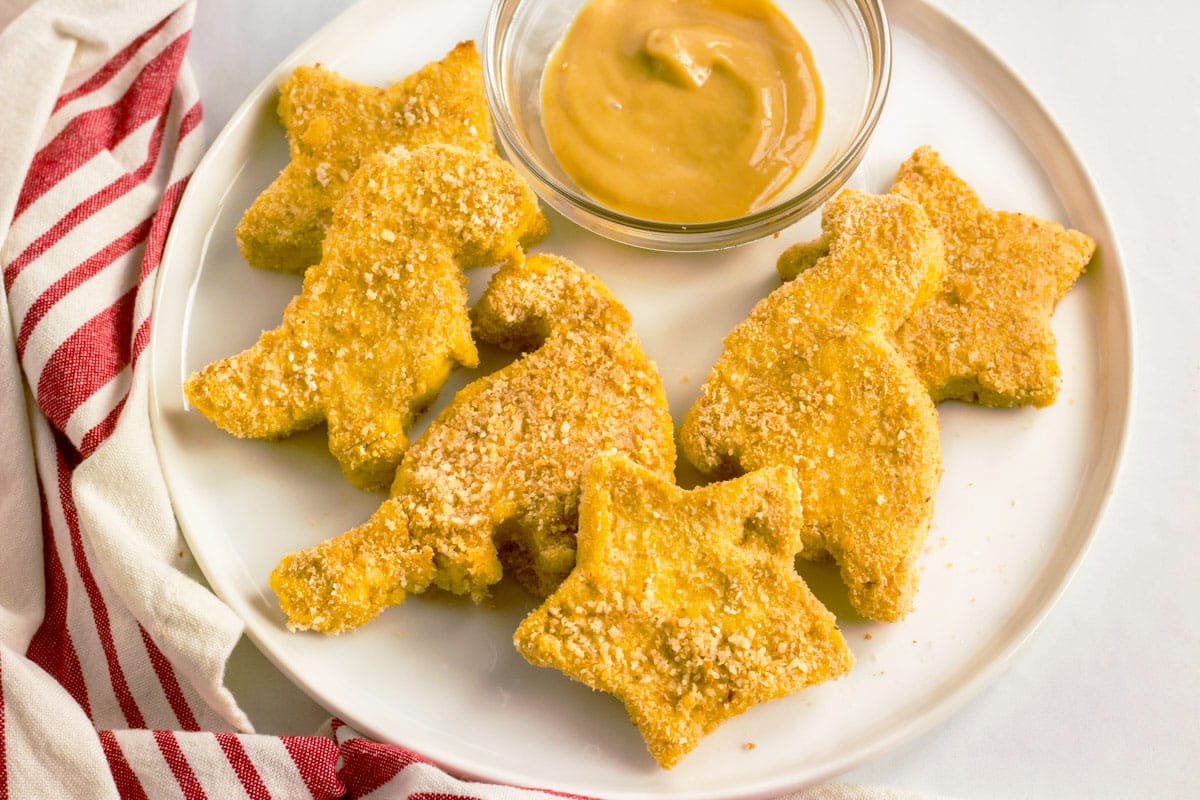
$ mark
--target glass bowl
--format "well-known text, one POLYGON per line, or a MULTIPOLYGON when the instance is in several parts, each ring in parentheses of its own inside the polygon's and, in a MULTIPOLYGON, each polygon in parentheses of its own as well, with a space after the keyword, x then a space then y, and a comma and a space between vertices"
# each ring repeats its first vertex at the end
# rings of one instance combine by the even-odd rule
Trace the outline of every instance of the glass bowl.
POLYGON ((810 47, 822 87, 824 104, 820 130, 813 152, 793 180, 764 207, 739 217, 713 222, 683 224, 642 219, 613 210, 588 197, 560 167, 543 133, 540 106, 542 72, 557 44, 586 0, 495 0, 486 23, 483 58, 487 97, 501 150, 537 192, 554 210, 586 229, 613 240, 637 247, 678 252, 714 250, 739 245, 775 233, 812 213, 845 183, 861 160, 883 106, 890 80, 891 38, 881 0, 775 0, 775 5, 791 20, 810 47))

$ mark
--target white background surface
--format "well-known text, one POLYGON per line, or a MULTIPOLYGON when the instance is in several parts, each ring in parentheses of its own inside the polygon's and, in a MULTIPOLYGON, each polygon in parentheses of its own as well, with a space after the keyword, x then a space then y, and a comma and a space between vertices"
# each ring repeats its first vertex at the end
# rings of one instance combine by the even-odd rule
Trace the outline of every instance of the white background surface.
MULTIPOLYGON (((1133 306, 1137 384, 1126 460, 1108 514, 1075 580, 1048 619, 994 684, 937 730, 844 778, 966 798, 1200 797, 1200 620, 1200 278, 1200 148, 1200 70, 1195 66, 1194 39, 1200 28, 1200 5, 1182 1, 1147 4, 1021 0, 1000 4, 938 2, 980 36, 1026 81, 1058 121, 1095 177, 1120 240, 1133 306)), ((190 57, 205 104, 209 137, 273 65, 351 2, 347 0, 200 0, 190 57)), ((249 644, 242 644, 230 669, 229 683, 261 732, 311 733, 328 715, 291 686, 249 644)))

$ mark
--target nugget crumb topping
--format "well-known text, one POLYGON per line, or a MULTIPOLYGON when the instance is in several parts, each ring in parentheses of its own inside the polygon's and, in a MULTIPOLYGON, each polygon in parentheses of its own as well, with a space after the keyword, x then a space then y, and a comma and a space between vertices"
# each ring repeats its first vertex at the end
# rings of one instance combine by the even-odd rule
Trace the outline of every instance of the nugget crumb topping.
POLYGON ((920 375, 936 401, 958 399, 999 407, 1052 404, 1060 383, 1055 338, 1049 322, 1055 306, 1085 270, 1095 250, 1095 242, 1085 234, 1030 215, 993 210, 984 205, 973 190, 928 146, 919 148, 900 168, 891 191, 920 203, 944 240, 947 266, 946 278, 930 303, 917 310, 895 335, 899 347, 920 375))
POLYGON ((552 596, 522 622, 513 639, 519 651, 534 664, 554 667, 589 686, 620 698, 656 760, 665 768, 673 765, 722 722, 753 706, 845 673, 854 661, 830 613, 812 595, 794 569, 793 560, 801 545, 800 492, 790 468, 774 467, 689 492, 614 452, 594 459, 584 479, 580 518, 578 566, 552 596))
POLYGON ((580 484, 586 463, 599 451, 619 450, 659 475, 671 476, 675 459, 673 432, 664 389, 654 364, 642 351, 626 311, 596 277, 562 258, 536 255, 525 262, 514 261, 498 271, 474 311, 476 334, 483 340, 530 352, 506 367, 467 385, 410 448, 397 473, 390 496, 367 524, 343 536, 286 558, 272 579, 294 626, 333 631, 364 622, 408 592, 420 592, 432 586, 481 599, 507 569, 534 593, 545 596, 574 568, 580 484), (376 564, 401 552, 404 563, 391 571, 376 564), (373 586, 373 590, 336 591, 354 573, 356 586, 373 586), (355 543, 353 551, 338 543, 341 538, 355 543))
POLYGON ((273 183, 256 199, 236 228, 242 256, 253 266, 266 269, 300 272, 321 261, 322 243, 336 203, 364 160, 399 146, 411 148, 440 142, 486 153, 494 150, 483 87, 481 60, 472 42, 463 42, 440 61, 434 62, 385 89, 351 81, 320 65, 298 67, 280 88, 279 115, 289 137, 290 162, 273 183))
POLYGON ((335 210, 321 263, 306 273, 302 293, 287 306, 280 326, 264 333, 256 344, 244 352, 212 364, 189 377, 184 387, 190 403, 225 430, 241 437, 274 438, 327 421, 330 448, 350 482, 363 488, 380 489, 389 486, 408 442, 406 434, 417 412, 433 400, 455 364, 476 365, 478 356, 470 334, 463 267, 519 257, 522 243, 542 236, 546 224, 532 192, 508 164, 495 157, 446 145, 430 145, 411 151, 401 149, 372 158, 355 176, 335 210))
POLYGON ((923 385, 889 339, 892 333, 932 292, 945 270, 940 239, 918 204, 895 195, 874 196, 846 190, 825 206, 821 239, 789 248, 780 258, 781 275, 796 278, 760 302, 726 339, 724 350, 680 430, 685 455, 707 475, 727 476, 770 465, 795 467, 805 497, 805 557, 832 556, 838 563, 856 609, 870 619, 895 620, 910 611, 917 581, 916 559, 932 518, 934 492, 941 474, 937 415, 923 385))

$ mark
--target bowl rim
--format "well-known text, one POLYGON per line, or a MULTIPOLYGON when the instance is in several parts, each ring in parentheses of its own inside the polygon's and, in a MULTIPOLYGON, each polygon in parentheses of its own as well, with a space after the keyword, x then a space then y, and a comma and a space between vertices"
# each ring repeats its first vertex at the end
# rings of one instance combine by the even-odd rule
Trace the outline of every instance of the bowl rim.
POLYGON ((890 26, 883 0, 850 0, 845 4, 857 11, 857 21, 869 54, 870 85, 868 99, 853 137, 838 157, 798 193, 778 202, 740 216, 721 220, 687 223, 652 220, 617 211, 564 184, 544 167, 541 159, 526 146, 511 113, 501 71, 502 37, 524 0, 494 0, 485 23, 482 59, 485 92, 498 142, 504 154, 526 172, 546 202, 564 215, 573 216, 568 210, 579 211, 604 224, 601 234, 627 243, 664 249, 693 248, 699 243, 705 250, 736 245, 774 233, 810 214, 843 185, 861 161, 882 112, 890 86, 892 62, 892 42, 890 26))

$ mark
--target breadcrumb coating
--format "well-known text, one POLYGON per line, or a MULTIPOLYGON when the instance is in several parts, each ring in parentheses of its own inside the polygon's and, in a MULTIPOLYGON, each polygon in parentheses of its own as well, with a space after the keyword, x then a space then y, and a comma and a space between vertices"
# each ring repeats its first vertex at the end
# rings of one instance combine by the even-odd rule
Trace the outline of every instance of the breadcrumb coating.
POLYGON ((812 559, 828 553, 838 564, 854 608, 869 619, 892 621, 909 612, 917 586, 916 560, 932 519, 934 496, 941 472, 938 418, 927 391, 890 339, 893 332, 936 287, 945 269, 940 238, 916 203, 896 195, 874 196, 847 190, 825 205, 822 239, 790 248, 780 258, 780 273, 800 276, 765 297, 726 338, 724 350, 680 429, 685 455, 705 474, 720 477, 777 464, 795 468, 805 497, 804 556, 812 559))
POLYGON ((277 438, 327 420, 329 446, 349 481, 367 490, 388 487, 408 443, 406 435, 416 414, 433 400, 455 363, 474 367, 479 359, 471 336, 462 268, 520 257, 522 244, 543 236, 547 225, 532 192, 508 164, 495 157, 446 145, 429 145, 410 152, 402 148, 370 159, 350 182, 335 211, 320 264, 306 272, 302 293, 287 306, 280 326, 264 333, 255 345, 240 354, 213 363, 186 379, 185 390, 190 403, 223 429, 239 437, 277 438))
POLYGON ((661 379, 632 330, 629 314, 595 276, 566 260, 551 256, 535 256, 500 268, 474 310, 475 332, 481 340, 532 352, 465 387, 411 446, 397 473, 390 497, 366 524, 342 536, 285 557, 270 580, 292 627, 338 632, 363 623, 410 592, 420 592, 431 586, 481 599, 506 569, 543 597, 555 588, 574 566, 580 484, 586 464, 598 452, 616 449, 660 476, 671 477, 675 461, 673 428, 661 379))
POLYGON ((254 267, 299 273, 321 260, 322 244, 335 205, 353 175, 367 158, 403 146, 412 149, 426 144, 445 143, 485 152, 493 152, 490 122, 485 100, 480 58, 472 42, 462 42, 441 61, 431 63, 386 89, 357 83, 319 65, 299 67, 280 87, 279 116, 287 131, 291 161, 273 183, 259 195, 237 226, 237 238, 243 257, 254 267))
POLYGON ((640 467, 623 454, 606 452, 592 461, 584 480, 580 516, 578 566, 556 592, 521 623, 513 638, 518 651, 534 665, 553 667, 595 689, 620 698, 658 764, 669 769, 723 722, 755 705, 847 673, 854 660, 831 614, 816 600, 793 567, 802 537, 800 492, 790 468, 768 467, 731 481, 684 492, 665 476, 640 467))
POLYGON ((931 302, 916 311, 894 337, 900 349, 911 362, 936 400, 955 399, 999 407, 1050 405, 1056 397, 1060 381, 1055 338, 1049 323, 1055 306, 1085 270, 1095 250, 1095 242, 1085 234, 1034 216, 988 209, 969 186, 929 147, 921 147, 901 166, 892 191, 919 202, 944 239, 947 267, 946 278, 931 302))

